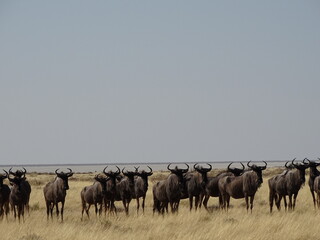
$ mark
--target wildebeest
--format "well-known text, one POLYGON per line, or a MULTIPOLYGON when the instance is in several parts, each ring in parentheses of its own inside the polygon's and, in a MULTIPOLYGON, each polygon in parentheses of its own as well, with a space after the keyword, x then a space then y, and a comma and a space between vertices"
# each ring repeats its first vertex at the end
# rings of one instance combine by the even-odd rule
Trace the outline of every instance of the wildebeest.
POLYGON ((257 190, 263 182, 262 171, 266 169, 267 163, 264 161, 265 166, 250 165, 251 160, 247 164, 249 171, 245 171, 241 176, 227 176, 220 179, 218 183, 220 193, 222 197, 223 204, 223 208, 227 208, 228 210, 229 205, 230 197, 237 199, 241 198, 245 198, 247 212, 249 208, 249 197, 250 199, 250 209, 252 213, 253 203, 254 197, 257 190))
MULTIPOLYGON (((317 168, 320 164, 319 162, 311 161, 309 159, 305 158, 303 161, 303 163, 308 163, 306 162, 307 160, 310 168, 309 176, 309 180, 308 183, 312 197, 314 205, 315 208, 316 206, 316 201, 314 193, 314 191, 317 191, 314 188, 314 182, 316 177, 319 176, 320 176, 320 172, 317 168)), ((318 205, 319 207, 319 204, 318 205)))
MULTIPOLYGON (((291 162, 292 161, 288 162, 285 163, 285 168, 286 168, 283 172, 272 177, 268 180, 269 192, 269 196, 270 214, 272 211, 273 207, 273 203, 274 201, 276 205, 278 209, 279 211, 280 209, 280 204, 282 197, 280 199, 279 196, 277 193, 277 191, 284 192, 286 192, 286 187, 285 180, 284 176, 291 170, 295 168, 294 167, 291 162)), ((287 203, 285 195, 283 196, 284 201, 285 209, 287 208, 287 203)))
POLYGON ((49 219, 49 213, 53 218, 53 208, 56 207, 56 213, 58 218, 59 216, 59 212, 58 203, 61 202, 61 221, 63 221, 63 213, 64 209, 65 199, 67 192, 65 192, 69 189, 68 180, 73 174, 72 169, 68 168, 69 172, 67 173, 62 172, 58 172, 59 169, 56 169, 55 173, 56 175, 55 179, 53 181, 46 184, 43 190, 46 203, 47 215, 47 219, 49 219))
POLYGON ((120 173, 120 170, 118 166, 116 166, 117 170, 116 172, 109 170, 111 171, 106 172, 106 170, 108 166, 106 166, 103 171, 103 173, 111 180, 107 181, 106 188, 106 193, 104 194, 104 198, 105 212, 106 214, 107 210, 108 210, 113 213, 113 212, 116 213, 116 208, 114 204, 115 199, 116 195, 116 183, 120 173))
POLYGON ((115 200, 118 201, 122 201, 125 211, 128 216, 129 213, 129 205, 131 201, 135 194, 135 190, 134 181, 135 176, 137 176, 137 172, 133 171, 124 171, 125 167, 124 169, 123 167, 122 172, 124 176, 121 180, 116 183, 116 193, 115 200))
POLYGON ((224 171, 218 174, 217 176, 213 177, 208 177, 208 181, 205 187, 204 196, 204 200, 202 200, 203 198, 203 196, 201 196, 200 205, 201 208, 201 202, 203 202, 204 208, 208 210, 207 204, 210 197, 219 197, 219 207, 222 207, 222 197, 221 197, 218 184, 219 180, 220 179, 226 176, 240 176, 243 172, 245 168, 245 167, 240 161, 240 163, 242 166, 242 168, 231 168, 231 165, 234 163, 232 162, 228 165, 227 170, 228 171, 224 171))
POLYGON ((146 194, 148 189, 148 177, 152 175, 153 174, 152 170, 148 165, 147 167, 149 168, 149 172, 143 170, 139 172, 137 167, 136 170, 136 175, 134 178, 134 194, 133 198, 135 198, 137 202, 137 212, 139 211, 140 203, 139 204, 139 200, 142 196, 142 209, 144 213, 145 203, 146 194))
POLYGON ((189 171, 189 167, 186 163, 187 167, 186 169, 180 169, 176 166, 174 169, 170 169, 170 163, 166 168, 171 172, 167 179, 161 181, 157 183, 153 186, 153 200, 154 198, 153 212, 157 211, 163 213, 164 209, 168 207, 168 203, 170 203, 171 210, 173 213, 178 211, 179 203, 181 198, 185 193, 185 186, 187 179, 183 175, 189 171))
POLYGON ((4 214, 7 216, 9 212, 9 200, 10 190, 9 186, 3 183, 3 180, 8 177, 8 173, 4 170, 6 174, 4 174, 6 175, 0 174, 0 218, 2 218, 4 214))
POLYGON ((186 183, 186 188, 185 192, 183 197, 182 195, 182 199, 188 198, 189 200, 189 207, 191 212, 193 205, 193 197, 195 197, 195 209, 199 208, 200 200, 201 196, 204 195, 205 188, 208 182, 207 172, 211 171, 212 167, 209 163, 207 168, 206 168, 202 166, 199 167, 197 163, 196 165, 195 163, 194 168, 197 172, 190 172, 186 173, 185 178, 189 179, 186 183))
POLYGON ((16 178, 21 178, 21 185, 24 190, 23 190, 25 193, 25 197, 24 202, 25 202, 24 206, 29 214, 29 203, 31 191, 31 187, 28 181, 27 181, 25 176, 27 172, 25 168, 23 166, 23 170, 17 169, 16 172, 11 171, 12 168, 9 169, 9 175, 13 175, 16 178))
POLYGON ((94 178, 95 181, 91 186, 87 186, 83 188, 80 195, 81 195, 82 207, 82 220, 84 211, 86 211, 86 213, 89 219, 89 210, 92 204, 93 205, 95 206, 95 212, 97 216, 98 210, 98 204, 100 205, 99 208, 99 215, 101 215, 104 197, 106 193, 106 183, 111 179, 104 176, 100 176, 98 173, 94 178))
POLYGON ((313 191, 317 192, 316 193, 316 197, 317 195, 316 202, 319 209, 320 207, 320 176, 316 176, 318 177, 315 177, 314 182, 313 191))
POLYGON ((269 189, 270 213, 272 210, 272 204, 273 198, 276 202, 277 208, 280 210, 281 199, 284 198, 285 210, 287 206, 286 197, 288 194, 289 198, 289 209, 294 210, 297 196, 299 191, 301 187, 305 182, 305 170, 309 167, 309 163, 302 163, 296 164, 293 158, 292 163, 295 169, 286 171, 282 174, 276 176, 270 179, 269 180, 269 189), (292 201, 292 196, 293 198, 293 204, 292 201))
POLYGON ((14 214, 15 219, 18 211, 18 218, 20 222, 20 220, 21 215, 24 220, 24 211, 25 205, 29 213, 29 202, 31 190, 31 187, 29 183, 26 179, 25 175, 27 172, 25 168, 24 169, 23 167, 24 171, 18 170, 15 173, 10 170, 13 168, 10 168, 8 176, 8 180, 9 180, 11 185, 12 185, 11 191, 9 197, 9 201, 14 213, 14 214), (14 178, 11 178, 10 175, 14 175, 14 178))

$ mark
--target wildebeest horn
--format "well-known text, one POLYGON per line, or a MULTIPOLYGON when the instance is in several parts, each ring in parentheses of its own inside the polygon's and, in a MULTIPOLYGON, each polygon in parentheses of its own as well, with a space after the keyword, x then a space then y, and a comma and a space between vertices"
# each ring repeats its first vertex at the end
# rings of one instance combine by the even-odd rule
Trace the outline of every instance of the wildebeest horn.
POLYGON ((106 170, 108 166, 107 166, 103 169, 103 173, 106 174, 106 171, 104 170, 106 170))
POLYGON ((265 170, 267 166, 267 162, 266 161, 262 161, 265 163, 265 166, 259 168, 262 170, 265 170))
POLYGON ((243 169, 242 170, 246 169, 245 168, 245 167, 241 161, 240 164, 241 164, 243 169))
POLYGON ((3 170, 6 174, 7 178, 9 175, 9 173, 5 170, 3 168, 3 170))
POLYGON ((117 165, 116 168, 117 166, 117 172, 115 173, 116 175, 120 174, 120 169, 117 165))
POLYGON ((170 169, 171 162, 167 167, 168 170, 172 172, 174 169, 170 169))
POLYGON ((231 166, 233 162, 232 162, 228 165, 227 169, 230 170, 231 170, 230 167, 231 166))
POLYGON ((197 168, 198 163, 194 164, 193 168, 196 170, 199 170, 198 166, 197 168))
POLYGON ((251 159, 247 164, 247 165, 250 169, 252 166, 253 165, 250 166, 251 159))
POLYGON ((310 160, 308 158, 304 158, 303 163, 306 164, 310 164, 310 160), (307 159, 308 162, 306 162, 307 159))
POLYGON ((149 168, 150 172, 147 174, 152 174, 153 172, 152 168, 148 166, 147 167, 149 168))
POLYGON ((124 171, 125 167, 122 169, 122 173, 125 175, 124 171))
POLYGON ((187 167, 187 169, 182 169, 181 172, 184 173, 188 172, 189 168, 189 165, 185 163, 185 164, 187 167))
POLYGON ((289 162, 288 160, 285 164, 285 167, 287 168, 291 167, 287 165, 289 162))
POLYGON ((208 163, 206 164, 210 167, 206 169, 204 170, 208 172, 212 170, 212 165, 208 163))
POLYGON ((69 172, 67 175, 69 177, 71 177, 73 174, 72 170, 70 168, 66 168, 70 171, 69 172))
POLYGON ((292 161, 292 163, 294 166, 298 166, 298 165, 294 163, 294 162, 296 158, 295 157, 292 161))
POLYGON ((55 170, 55 173, 58 174, 58 172, 59 168, 55 170))
POLYGON ((16 176, 14 172, 11 171, 12 167, 9 169, 9 174, 11 174, 15 176, 16 176))

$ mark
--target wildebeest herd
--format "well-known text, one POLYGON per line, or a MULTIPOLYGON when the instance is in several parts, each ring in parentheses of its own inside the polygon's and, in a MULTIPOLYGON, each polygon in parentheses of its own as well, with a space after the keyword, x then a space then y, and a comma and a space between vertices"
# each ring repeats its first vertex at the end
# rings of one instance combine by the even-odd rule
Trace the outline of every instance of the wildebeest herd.
MULTIPOLYGON (((268 163, 264 161, 261 165, 252 164, 250 160, 247 164, 247 168, 240 162, 241 168, 232 167, 233 163, 228 164, 227 169, 210 178, 207 173, 213 169, 210 164, 203 165, 195 164, 192 171, 187 163, 184 168, 172 167, 170 163, 167 168, 170 172, 166 179, 156 182, 153 186, 153 213, 165 214, 169 212, 169 206, 172 213, 178 212, 179 204, 182 199, 189 199, 189 208, 200 208, 202 204, 208 211, 208 201, 210 197, 218 197, 220 209, 228 210, 231 197, 235 199, 245 198, 247 212, 252 212, 255 194, 263 182, 262 171, 266 169, 268 163)), ((137 199, 137 213, 140 208, 140 201, 142 197, 142 211, 145 211, 145 200, 148 189, 148 177, 154 173, 148 165, 148 170, 140 170, 136 166, 134 171, 129 171, 124 168, 120 170, 117 166, 111 171, 108 166, 103 169, 102 173, 95 175, 93 184, 83 188, 80 194, 82 206, 82 220, 85 213, 89 219, 89 208, 94 205, 96 214, 102 215, 103 208, 105 213, 117 214, 117 209, 114 201, 122 201, 125 213, 129 215, 129 205, 132 199, 137 199)), ((285 209, 294 210, 298 193, 305 180, 305 170, 310 167, 309 185, 314 205, 320 207, 320 172, 316 169, 320 162, 312 161, 306 158, 298 163, 295 159, 285 163, 285 171, 268 179, 270 212, 272 212, 274 203, 279 211, 281 207, 281 200, 283 199, 285 209), (287 205, 287 195, 289 204, 287 205)), ((15 218, 24 218, 25 209, 29 213, 29 203, 31 187, 26 178, 27 169, 13 171, 11 167, 8 172, 4 169, 4 174, 0 174, 0 218, 7 217, 11 209, 15 218), (2 182, 6 178, 10 181, 10 187, 2 182)), ((74 175, 73 171, 68 168, 68 172, 55 171, 56 176, 54 180, 46 184, 43 190, 46 207, 47 218, 53 217, 53 211, 56 206, 56 214, 62 221, 67 190, 69 189, 68 179, 74 175), (57 203, 61 203, 60 211, 57 203)))

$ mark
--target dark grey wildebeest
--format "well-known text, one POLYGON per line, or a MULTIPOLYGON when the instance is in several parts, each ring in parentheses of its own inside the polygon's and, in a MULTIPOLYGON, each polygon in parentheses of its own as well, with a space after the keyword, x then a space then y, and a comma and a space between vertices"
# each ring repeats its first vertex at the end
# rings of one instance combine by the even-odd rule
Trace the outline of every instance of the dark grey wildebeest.
POLYGON ((298 193, 301 187, 305 182, 305 171, 309 166, 309 164, 305 162, 303 163, 295 163, 293 158, 292 163, 295 169, 286 171, 282 174, 276 176, 270 179, 269 180, 269 193, 270 213, 272 210, 273 200, 275 200, 277 208, 280 210, 280 206, 282 198, 284 199, 285 210, 287 207, 286 196, 290 197, 289 198, 289 209, 294 210, 298 193), (291 201, 293 196, 293 202, 291 201))
MULTIPOLYGON (((272 177, 268 180, 269 192, 269 197, 270 213, 272 212, 273 206, 274 201, 276 205, 278 209, 279 211, 281 206, 280 207, 281 198, 278 197, 277 191, 284 192, 286 191, 285 176, 288 172, 294 169, 294 167, 291 162, 292 161, 288 162, 285 163, 285 168, 286 168, 283 172, 272 177)), ((286 198, 287 197, 283 196, 284 201, 285 209, 287 209, 287 203, 286 198)))
POLYGON ((114 213, 116 213, 116 208, 114 203, 116 195, 116 188, 117 178, 120 177, 120 170, 118 166, 116 166, 117 170, 116 172, 109 170, 111 171, 106 172, 106 170, 108 166, 106 166, 103 171, 103 173, 111 180, 107 181, 106 188, 106 192, 104 196, 104 198, 105 214, 109 209, 109 212, 114 213))
POLYGON ((191 179, 184 178, 185 173, 187 173, 189 169, 188 164, 186 169, 180 169, 176 166, 175 168, 171 169, 169 164, 166 168, 172 173, 166 179, 157 183, 153 186, 153 198, 154 202, 153 207, 153 212, 157 211, 163 213, 165 208, 166 210, 169 202, 171 209, 172 213, 176 212, 178 211, 179 203, 181 198, 185 194, 186 186, 186 182, 191 179))
POLYGON ((223 204, 223 208, 229 209, 230 196, 231 197, 236 199, 245 198, 247 212, 249 208, 249 199, 250 201, 250 209, 252 213, 254 197, 256 192, 263 182, 262 171, 266 169, 267 163, 264 161, 265 166, 250 165, 251 160, 247 164, 249 170, 244 172, 241 176, 226 176, 220 179, 218 183, 220 193, 222 197, 223 204))
POLYGON ((26 179, 25 175, 27 172, 25 168, 24 169, 23 167, 24 171, 18 170, 15 173, 10 170, 12 169, 9 170, 8 179, 10 183, 12 186, 11 191, 9 196, 9 200, 12 210, 13 210, 15 219, 16 219, 17 213, 18 215, 19 223, 21 216, 24 220, 24 212, 25 206, 29 212, 29 202, 31 190, 31 187, 29 183, 26 179), (14 178, 11 178, 10 175, 14 175, 14 178))
POLYGON ((220 194, 218 183, 220 179, 226 176, 240 176, 243 172, 245 168, 245 167, 240 161, 242 168, 230 168, 233 163, 232 161, 228 166, 226 171, 220 172, 217 176, 213 177, 208 177, 208 181, 205 187, 204 195, 205 196, 201 196, 200 205, 201 208, 201 202, 203 202, 203 204, 206 210, 208 210, 207 204, 210 197, 218 197, 219 199, 219 207, 222 207, 222 198, 220 194), (203 198, 204 197, 204 200, 202 200, 203 198))
POLYGON ((29 183, 26 179, 26 176, 25 176, 27 172, 25 168, 23 166, 23 170, 18 169, 18 170, 14 171, 16 172, 11 171, 12 168, 9 169, 9 175, 13 175, 15 179, 16 178, 21 178, 21 185, 24 190, 23 190, 25 193, 25 197, 24 202, 25 202, 24 206, 29 214, 29 203, 31 191, 31 187, 29 183))
POLYGON ((314 183, 313 190, 316 194, 317 197, 316 200, 317 207, 320 209, 320 176, 318 176, 314 178, 314 183))
POLYGON ((136 175, 134 178, 134 194, 133 198, 135 198, 137 202, 137 213, 139 212, 140 204, 139 199, 142 198, 142 209, 144 213, 145 205, 145 201, 146 195, 148 188, 148 177, 152 175, 153 174, 152 170, 153 169, 148 166, 149 170, 148 172, 144 170, 140 171, 139 172, 137 167, 136 170, 136 175))
MULTIPOLYGON (((308 183, 312 197, 314 205, 315 208, 316 206, 316 201, 314 192, 317 191, 314 188, 314 182, 316 177, 319 176, 320 176, 320 172, 317 168, 320 164, 319 162, 311 161, 309 159, 305 158, 303 161, 303 163, 308 163, 310 168, 309 173, 309 179, 308 183)), ((319 158, 318 160, 320 160, 319 158)))
POLYGON ((61 202, 61 221, 63 221, 63 216, 65 200, 67 192, 68 188, 69 190, 68 180, 73 174, 72 169, 68 168, 69 172, 67 173, 62 172, 58 172, 58 168, 55 172, 56 176, 54 180, 53 181, 46 184, 43 190, 46 203, 47 215, 47 219, 49 219, 49 213, 53 218, 53 210, 55 206, 56 208, 56 213, 58 218, 59 216, 59 210, 58 203, 61 202))
POLYGON ((9 210, 9 202, 10 190, 9 186, 3 183, 3 180, 8 177, 9 174, 4 170, 6 174, 0 174, 0 218, 2 218, 5 213, 6 217, 8 216, 9 210))
POLYGON ((196 208, 196 211, 200 204, 200 199, 204 194, 205 188, 208 182, 207 172, 211 171, 212 167, 209 163, 207 168, 206 168, 195 163, 194 168, 196 172, 189 172, 185 174, 185 178, 189 180, 187 181, 186 182, 186 189, 184 195, 181 199, 189 198, 189 207, 191 212, 193 205, 193 196, 195 199, 195 210, 196 208))
POLYGON ((134 179, 136 175, 137 177, 137 172, 135 171, 124 171, 125 168, 123 168, 122 171, 124 178, 120 179, 116 184, 116 193, 115 200, 118 201, 122 201, 125 211, 125 212, 128 216, 129 212, 129 205, 132 199, 133 197, 134 199, 135 192, 134 179))
POLYGON ((84 211, 85 211, 89 219, 89 210, 92 204, 95 206, 95 210, 96 216, 99 210, 99 214, 100 216, 102 212, 102 208, 106 191, 106 185, 107 181, 111 180, 111 179, 104 176, 100 176, 98 173, 94 178, 94 182, 91 186, 87 186, 83 188, 80 195, 81 195, 82 207, 82 215, 81 220, 83 219, 83 215, 84 211), (99 204, 99 208, 98 210, 98 206, 99 204))

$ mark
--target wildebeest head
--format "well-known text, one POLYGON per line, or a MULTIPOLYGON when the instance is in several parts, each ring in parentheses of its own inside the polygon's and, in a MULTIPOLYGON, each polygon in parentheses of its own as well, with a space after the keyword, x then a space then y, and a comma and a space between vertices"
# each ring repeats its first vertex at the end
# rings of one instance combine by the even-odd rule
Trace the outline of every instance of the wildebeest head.
MULTIPOLYGON (((311 168, 315 168, 320 165, 320 163, 318 162, 313 161, 308 159, 309 158, 305 158, 303 161, 304 164, 309 164, 310 169, 311 168)), ((319 157, 318 160, 320 160, 319 157)))
POLYGON ((56 169, 55 174, 56 172, 57 177, 61 178, 63 180, 64 186, 64 190, 68 190, 69 188, 68 182, 68 178, 72 176, 73 174, 72 170, 69 168, 68 167, 69 173, 60 172, 59 174, 58 170, 60 169, 56 169))
POLYGON ((228 165, 227 169, 228 171, 234 174, 234 176, 238 176, 242 175, 245 169, 245 167, 240 161, 241 166, 242 164, 242 169, 238 168, 233 168, 229 167, 234 163, 232 162, 228 165))
POLYGON ((25 177, 25 175, 27 172, 25 168, 23 166, 23 170, 18 169, 18 170, 15 171, 17 172, 13 172, 11 171, 12 167, 9 169, 9 174, 10 174, 18 178, 22 178, 22 176, 25 177))
POLYGON ((292 165, 291 161, 287 161, 285 164, 285 168, 289 170, 291 170, 295 168, 293 164, 292 165), (289 163, 290 163, 290 164, 289 165, 289 163))
POLYGON ((101 184, 102 188, 102 193, 105 194, 106 190, 106 182, 110 180, 111 180, 111 178, 107 178, 98 174, 94 177, 95 180, 101 184))
POLYGON ((3 170, 6 174, 5 175, 1 174, 0 175, 0 191, 2 188, 3 184, 3 180, 8 177, 8 173, 4 170, 3 170))
POLYGON ((294 164, 295 159, 292 160, 292 165, 298 170, 300 174, 299 173, 300 177, 300 180, 303 184, 305 181, 305 170, 309 167, 309 163, 304 162, 296 164, 295 162, 294 164))
POLYGON ((187 168, 185 169, 181 169, 181 168, 179 169, 176 165, 176 167, 172 169, 170 168, 171 162, 167 167, 167 168, 171 173, 176 175, 178 177, 179 181, 179 187, 181 192, 183 193, 185 191, 185 187, 186 181, 190 180, 190 178, 186 178, 185 179, 184 174, 188 172, 189 168, 189 166, 190 165, 186 164, 187 168))
POLYGON ((136 168, 135 166, 136 171, 136 175, 141 177, 144 181, 145 185, 145 187, 148 187, 148 177, 152 175, 153 173, 152 168, 148 166, 146 167, 148 167, 150 171, 148 172, 144 170, 143 170, 139 172, 138 169, 140 167, 136 168))
POLYGON ((258 166, 254 164, 251 164, 250 166, 250 162, 251 162, 250 160, 247 164, 248 168, 254 171, 254 173, 255 171, 258 177, 257 182, 259 186, 262 182, 263 184, 262 171, 266 169, 267 165, 268 164, 264 161, 263 161, 265 165, 266 166, 258 166))
POLYGON ((123 171, 125 170, 125 166, 122 170, 123 175, 126 176, 129 180, 130 184, 134 184, 134 177, 138 175, 137 171, 127 171, 129 170, 123 171))
POLYGON ((207 173, 210 171, 211 171, 212 167, 209 163, 206 164, 210 167, 206 168, 205 168, 202 166, 199 167, 197 162, 194 166, 194 168, 197 172, 201 174, 202 179, 201 186, 204 188, 208 181, 207 173))
POLYGON ((110 180, 112 184, 111 190, 114 190, 116 185, 116 178, 119 176, 120 172, 120 168, 117 166, 116 165, 117 171, 114 172, 110 170, 111 171, 106 172, 106 170, 108 166, 106 166, 103 170, 103 172, 110 180))

